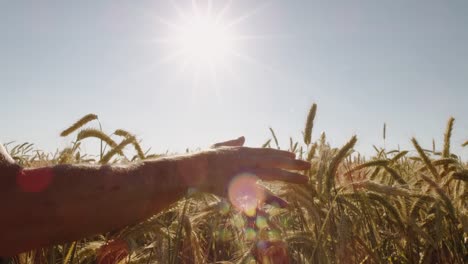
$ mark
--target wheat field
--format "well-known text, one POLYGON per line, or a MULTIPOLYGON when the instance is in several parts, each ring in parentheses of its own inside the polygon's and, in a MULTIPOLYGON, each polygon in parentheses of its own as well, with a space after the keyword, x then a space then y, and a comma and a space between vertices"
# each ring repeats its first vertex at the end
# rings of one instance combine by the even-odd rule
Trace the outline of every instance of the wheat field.
MULTIPOLYGON (((290 204, 285 208, 270 205, 258 209, 254 215, 246 215, 236 210, 224 199, 210 194, 192 193, 165 211, 135 226, 65 244, 23 253, 9 260, 12 263, 225 263, 459 263, 468 263, 468 163, 451 151, 451 136, 455 123, 452 117, 447 122, 442 146, 421 146, 415 137, 411 139, 414 149, 405 150, 376 148, 373 157, 364 157, 353 150, 358 138, 353 135, 342 147, 332 147, 324 132, 317 140, 311 137, 318 105, 313 104, 307 117, 301 141, 297 142, 290 138, 288 150, 312 164, 307 173, 310 181, 305 185, 278 183, 265 183, 266 187, 290 204)), ((151 154, 142 147, 140 139, 122 128, 110 133, 102 129, 97 114, 88 114, 62 132, 61 136, 71 140, 70 146, 54 153, 47 153, 36 149, 32 143, 6 144, 8 151, 17 162, 27 167, 69 163, 124 163, 160 157, 168 154, 151 154), (81 143, 91 138, 98 138, 100 143, 97 155, 82 153, 81 143), (99 129, 91 128, 92 123, 99 124, 99 129)), ((271 127, 271 137, 262 147, 279 148, 279 141, 271 127)), ((386 138, 386 124, 382 136, 386 138)), ((468 140, 462 146, 467 148, 468 140)))

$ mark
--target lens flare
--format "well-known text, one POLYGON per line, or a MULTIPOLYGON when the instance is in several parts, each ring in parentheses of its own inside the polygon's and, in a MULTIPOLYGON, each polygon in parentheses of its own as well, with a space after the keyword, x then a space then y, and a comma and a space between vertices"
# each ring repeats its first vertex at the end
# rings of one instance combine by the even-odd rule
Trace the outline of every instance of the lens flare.
POLYGON ((227 215, 230 211, 230 204, 226 201, 224 200, 220 202, 218 206, 219 210, 219 213, 222 215, 227 215))
POLYGON ((241 229, 245 226, 246 223, 244 219, 241 215, 236 214, 231 221, 232 221, 232 223, 236 228, 241 229))
POLYGON ((257 216, 256 221, 256 225, 258 229, 263 229, 268 227, 268 223, 266 217, 262 216, 257 216))
POLYGON ((245 231, 245 236, 246 240, 251 241, 255 240, 257 236, 257 232, 253 229, 251 228, 247 228, 245 231))
POLYGON ((18 174, 16 178, 16 182, 20 189, 24 192, 40 192, 45 190, 51 183, 53 179, 54 174, 52 169, 46 168, 36 168, 38 169, 26 170, 21 170, 18 174))
POLYGON ((255 216, 258 205, 263 203, 265 199, 265 194, 263 189, 259 188, 257 184, 258 178, 254 174, 246 173, 235 176, 229 185, 228 190, 228 196, 230 201, 235 207, 246 215, 250 217, 255 216))

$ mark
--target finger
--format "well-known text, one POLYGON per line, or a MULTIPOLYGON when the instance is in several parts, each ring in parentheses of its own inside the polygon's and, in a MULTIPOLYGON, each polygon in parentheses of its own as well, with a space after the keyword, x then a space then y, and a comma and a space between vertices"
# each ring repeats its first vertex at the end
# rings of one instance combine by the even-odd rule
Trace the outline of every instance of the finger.
POLYGON ((245 137, 242 136, 238 138, 233 140, 230 140, 218 143, 212 145, 211 148, 225 147, 228 146, 229 148, 229 146, 233 147, 238 146, 243 146, 245 142, 245 137))
POLYGON ((259 188, 261 189, 265 196, 264 203, 267 204, 277 207, 282 208, 289 206, 289 203, 281 198, 280 198, 271 192, 271 191, 264 187, 259 185, 258 189, 259 188))
POLYGON ((308 182, 308 177, 300 174, 279 169, 271 168, 256 168, 248 171, 252 173, 262 180, 269 181, 282 181, 291 183, 304 184, 308 182))
POLYGON ((255 155, 270 156, 281 156, 294 159, 296 154, 288 151, 275 149, 267 148, 246 148, 248 147, 244 148, 251 153, 255 155))
POLYGON ((279 156, 258 156, 250 160, 253 162, 255 167, 266 168, 275 168, 289 170, 297 170, 301 171, 310 169, 310 163, 306 161, 288 158, 283 157, 279 156))

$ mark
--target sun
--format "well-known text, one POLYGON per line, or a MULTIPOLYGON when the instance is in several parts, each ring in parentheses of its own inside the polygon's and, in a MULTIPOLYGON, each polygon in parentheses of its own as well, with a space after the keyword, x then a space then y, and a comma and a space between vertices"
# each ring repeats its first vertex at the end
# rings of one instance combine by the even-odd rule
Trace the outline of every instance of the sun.
POLYGON ((219 65, 223 60, 227 60, 229 55, 235 48, 234 46, 235 34, 227 28, 227 26, 213 16, 208 14, 209 15, 195 15, 188 18, 175 30, 174 45, 175 50, 182 53, 183 59, 188 60, 199 66, 208 65, 219 65))
POLYGON ((191 4, 181 7, 172 0, 171 4, 177 15, 168 20, 161 17, 157 17, 158 21, 164 25, 165 29, 156 40, 165 55, 161 62, 166 63, 172 63, 178 65, 180 72, 187 72, 193 75, 194 79, 198 80, 206 76, 211 80, 218 79, 220 73, 234 73, 233 66, 237 60, 242 60, 250 62, 256 61, 245 54, 245 50, 241 50, 242 42, 254 38, 239 33, 241 30, 240 24, 256 12, 250 13, 228 19, 230 8, 232 1, 226 1, 223 6, 219 6, 220 2, 216 2, 219 8, 214 8, 214 2, 210 1, 206 1, 207 5, 201 5, 196 1, 191 1, 191 4))

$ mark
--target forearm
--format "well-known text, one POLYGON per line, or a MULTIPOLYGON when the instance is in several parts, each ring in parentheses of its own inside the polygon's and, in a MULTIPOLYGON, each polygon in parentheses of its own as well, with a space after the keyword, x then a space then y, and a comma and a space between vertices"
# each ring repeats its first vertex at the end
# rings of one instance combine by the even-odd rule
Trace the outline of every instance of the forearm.
POLYGON ((181 179, 179 167, 183 162, 172 159, 162 159, 145 162, 126 167, 108 166, 89 166, 61 165, 53 167, 27 170, 21 170, 0 180, 3 191, 0 195, 0 201, 3 212, 0 221, 0 254, 13 254, 33 248, 79 239, 89 235, 105 232, 136 223, 162 210, 183 196, 186 188, 181 179))

